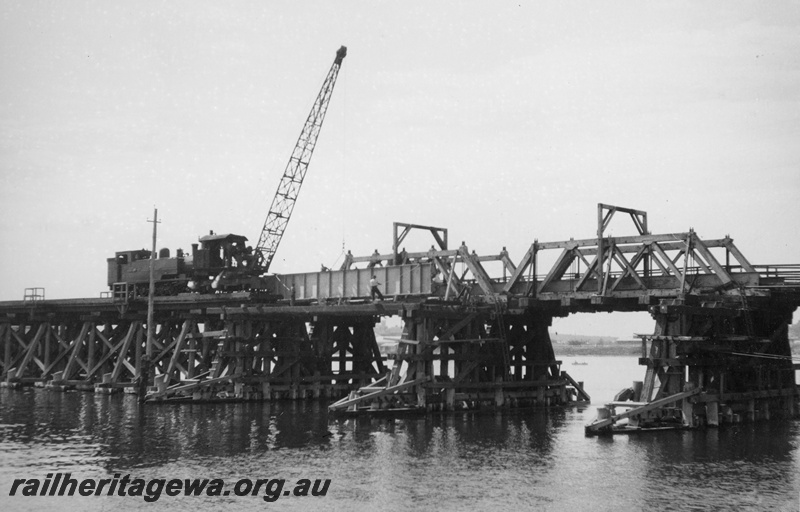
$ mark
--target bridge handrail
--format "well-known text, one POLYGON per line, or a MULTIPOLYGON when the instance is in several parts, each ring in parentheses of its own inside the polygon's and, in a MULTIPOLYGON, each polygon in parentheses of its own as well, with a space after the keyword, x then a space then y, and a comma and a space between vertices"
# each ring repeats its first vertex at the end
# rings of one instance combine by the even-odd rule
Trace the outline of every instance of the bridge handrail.
POLYGON ((758 272, 760 277, 767 278, 776 278, 783 279, 784 285, 791 285, 795 286, 800 285, 800 264, 772 264, 768 265, 752 265, 758 272))
MULTIPOLYGON (((769 264, 767 265, 751 265, 761 278, 783 279, 785 285, 800 285, 800 264, 769 264)), ((723 268, 730 274, 735 274, 748 273, 747 269, 740 265, 723 265, 723 268)), ((651 268, 646 274, 639 268, 639 275, 642 277, 662 277, 666 275, 659 268, 651 268)), ((702 266, 690 266, 686 268, 686 274, 692 276, 706 273, 702 266)), ((622 275, 623 271, 619 270, 612 270, 609 274, 609 278, 615 279, 622 275)), ((496 283, 504 283, 508 281, 509 277, 493 277, 492 281, 496 283)), ((537 274, 535 277, 538 282, 542 281, 546 278, 547 274, 537 274)), ((522 276, 519 282, 530 282, 530 276, 522 276)), ((566 281, 577 280, 582 276, 582 273, 569 279, 561 279, 566 281)), ((463 282, 468 283, 474 282, 474 280, 464 278, 463 282)))

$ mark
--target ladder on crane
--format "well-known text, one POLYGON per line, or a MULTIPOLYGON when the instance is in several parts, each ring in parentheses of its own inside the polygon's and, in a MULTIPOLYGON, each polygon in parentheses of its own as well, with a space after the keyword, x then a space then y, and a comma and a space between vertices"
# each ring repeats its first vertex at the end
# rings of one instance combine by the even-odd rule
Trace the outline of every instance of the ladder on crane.
POLYGON ((341 65, 347 50, 343 45, 336 53, 336 56, 306 121, 281 179, 263 227, 255 252, 256 264, 261 272, 266 273, 274 257, 290 218, 307 170, 328 106, 341 65))

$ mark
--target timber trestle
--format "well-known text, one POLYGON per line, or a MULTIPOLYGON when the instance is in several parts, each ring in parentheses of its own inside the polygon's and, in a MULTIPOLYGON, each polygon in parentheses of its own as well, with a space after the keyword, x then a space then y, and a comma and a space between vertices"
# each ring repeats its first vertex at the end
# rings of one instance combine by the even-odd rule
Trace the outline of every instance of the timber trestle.
MULTIPOLYGON (((144 301, 130 301, 122 313, 110 299, 7 303, 4 322, 0 322, 4 386, 38 385, 53 390, 79 389, 101 393, 130 392, 154 402, 201 400, 335 399, 385 387, 376 399, 383 409, 453 409, 492 406, 554 405, 589 399, 578 383, 561 371, 546 330, 553 317, 516 311, 512 314, 496 305, 471 305, 431 300, 320 304, 256 303, 242 293, 234 297, 187 295, 182 301, 175 298, 155 299, 155 337, 148 349, 144 301), (381 351, 373 327, 385 316, 400 316, 404 329, 393 365, 381 351)), ((354 400, 374 409, 372 401, 354 400)))
POLYGON ((376 308, 360 305, 348 308, 308 307, 273 304, 244 306, 245 294, 235 296, 188 296, 182 301, 172 298, 155 301, 155 336, 148 348, 145 315, 146 301, 129 302, 123 314, 106 299, 83 301, 79 305, 67 300, 11 305, 0 325, 3 385, 10 387, 32 384, 56 390, 77 389, 108 393, 125 390, 147 396, 148 400, 251 400, 325 398, 340 396, 355 387, 368 384, 385 373, 384 361, 375 338, 374 327, 379 318, 376 308))
POLYGON ((406 411, 451 411, 464 409, 561 405, 590 400, 581 385, 560 369, 561 361, 556 361, 548 331, 552 317, 526 313, 509 315, 493 307, 445 310, 428 306, 416 310, 406 318, 393 368, 381 381, 354 391, 329 407, 333 411, 352 413, 366 412, 371 413, 406 411))
POLYGON ((800 366, 792 356, 787 330, 797 302, 758 297, 749 299, 696 304, 668 301, 650 309, 656 321, 655 334, 641 335, 642 353, 638 363, 645 368, 644 380, 635 382, 631 387, 620 392, 615 400, 598 409, 598 418, 585 427, 588 435, 644 432, 652 430, 694 428, 797 416, 800 392, 795 380, 795 372, 800 366))

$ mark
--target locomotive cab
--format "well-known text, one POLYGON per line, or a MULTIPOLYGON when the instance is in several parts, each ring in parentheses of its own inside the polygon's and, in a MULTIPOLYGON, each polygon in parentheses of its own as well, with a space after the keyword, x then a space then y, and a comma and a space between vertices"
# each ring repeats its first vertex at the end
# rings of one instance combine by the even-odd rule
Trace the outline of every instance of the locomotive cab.
POLYGON ((234 234, 216 234, 212 233, 199 239, 200 244, 192 244, 194 278, 189 284, 189 288, 196 291, 224 291, 257 290, 265 288, 265 283, 259 276, 260 270, 256 264, 256 260, 252 248, 246 244, 247 238, 243 236, 234 234))
POLYGON ((241 235, 229 234, 210 234, 199 239, 201 245, 193 244, 193 258, 195 271, 210 271, 236 268, 241 271, 252 267, 253 259, 252 247, 246 246, 247 238, 241 235))

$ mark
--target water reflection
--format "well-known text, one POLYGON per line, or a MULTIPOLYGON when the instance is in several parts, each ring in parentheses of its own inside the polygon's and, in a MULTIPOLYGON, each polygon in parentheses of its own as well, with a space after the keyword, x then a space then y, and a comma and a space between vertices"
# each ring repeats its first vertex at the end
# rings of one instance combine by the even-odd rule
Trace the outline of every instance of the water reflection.
POLYGON ((397 439, 395 449, 402 450, 403 455, 418 458, 456 457, 461 455, 485 452, 516 453, 522 450, 527 452, 532 451, 540 457, 547 457, 552 450, 554 436, 565 427, 565 410, 532 409, 523 411, 479 412, 434 415, 426 417, 384 418, 352 418, 344 419, 334 418, 329 421, 331 431, 337 433, 331 437, 333 441, 342 443, 349 437, 353 449, 370 450, 377 440, 385 436, 397 439))
POLYGON ((539 464, 547 460, 552 450, 554 436, 565 427, 564 410, 534 410, 511 412, 476 412, 395 418, 355 418, 329 417, 325 402, 189 404, 142 406, 131 396, 110 396, 81 392, 53 393, 33 388, 20 391, 0 391, 0 438, 8 449, 10 444, 49 447, 57 451, 71 450, 70 464, 97 463, 98 457, 114 462, 115 468, 157 465, 187 457, 220 457, 282 449, 334 448, 366 452, 373 452, 384 437, 394 439, 391 450, 399 450, 403 456, 419 458, 464 457, 478 453, 536 453, 532 463, 539 464))
POLYGON ((800 433, 797 422, 783 422, 777 421, 734 426, 722 429, 672 432, 657 435, 635 436, 630 439, 631 448, 645 455, 650 462, 644 466, 643 477, 645 484, 652 491, 645 500, 653 506, 679 489, 684 500, 705 506, 710 503, 722 506, 735 497, 736 503, 745 508, 751 507, 769 509, 769 504, 786 500, 796 508, 798 495, 794 490, 797 485, 797 440, 800 433), (715 482, 706 486, 701 482, 715 482))
MULTIPOLYGON (((89 393, 51 393, 37 388, 20 391, 0 390, 0 492, 21 474, 31 477, 54 471, 105 476, 123 471, 144 478, 303 478, 332 478, 331 495, 313 505, 334 510, 454 510, 494 508, 604 510, 663 509, 667 504, 677 509, 724 507, 731 499, 755 509, 796 508, 800 483, 800 421, 762 423, 696 432, 674 432, 611 438, 583 436, 583 427, 594 415, 594 408, 506 411, 501 413, 488 411, 393 418, 356 418, 330 417, 323 402, 240 403, 140 406, 133 396, 108 396, 89 393)), ((191 510, 217 510, 219 502, 195 500, 191 510)), ((103 501, 82 501, 79 506, 104 507, 103 501)), ((301 502, 289 502, 289 508, 305 509, 301 502)), ((34 511, 37 502, 21 502, 34 511)))

